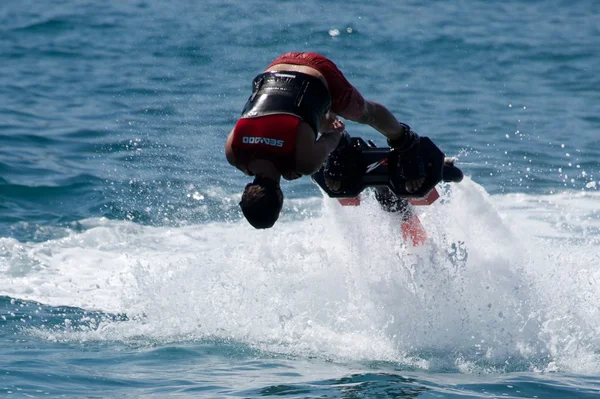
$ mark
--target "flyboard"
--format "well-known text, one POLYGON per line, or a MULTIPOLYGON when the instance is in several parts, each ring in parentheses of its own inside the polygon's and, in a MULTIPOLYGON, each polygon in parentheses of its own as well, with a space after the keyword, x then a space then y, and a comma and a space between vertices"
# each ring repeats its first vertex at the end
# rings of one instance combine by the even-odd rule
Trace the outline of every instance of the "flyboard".
POLYGON ((385 211, 399 214, 401 218, 401 227, 403 237, 406 241, 410 240, 414 246, 423 245, 427 239, 427 234, 414 210, 413 206, 421 206, 433 204, 440 197, 435 185, 443 182, 460 182, 464 178, 461 170, 455 166, 453 161, 446 158, 443 152, 427 137, 420 137, 420 146, 426 174, 425 180, 420 189, 414 192, 408 192, 405 187, 406 180, 403 176, 398 160, 398 152, 388 147, 378 147, 370 140, 366 141, 359 137, 347 136, 329 156, 337 158, 343 165, 343 176, 338 190, 332 191, 325 182, 324 166, 312 176, 312 180, 331 198, 335 198, 344 206, 360 206, 362 192, 368 188, 373 188, 375 192, 375 197, 385 211))

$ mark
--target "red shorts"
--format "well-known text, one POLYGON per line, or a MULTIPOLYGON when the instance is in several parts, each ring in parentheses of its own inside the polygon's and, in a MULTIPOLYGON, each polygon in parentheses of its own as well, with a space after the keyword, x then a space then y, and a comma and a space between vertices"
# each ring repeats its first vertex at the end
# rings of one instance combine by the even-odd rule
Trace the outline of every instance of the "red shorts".
POLYGON ((290 52, 277 57, 268 67, 278 64, 289 64, 307 66, 313 68, 321 73, 327 82, 328 87, 332 97, 332 102, 331 111, 347 119, 356 120, 362 115, 364 107, 365 101, 359 91, 350 84, 343 74, 332 61, 319 54, 310 52, 290 52))
POLYGON ((296 170, 296 138, 298 126, 302 120, 298 117, 286 114, 276 114, 265 116, 239 119, 235 127, 231 147, 234 152, 237 164, 247 169, 250 162, 256 159, 263 159, 271 161, 282 174, 296 170))

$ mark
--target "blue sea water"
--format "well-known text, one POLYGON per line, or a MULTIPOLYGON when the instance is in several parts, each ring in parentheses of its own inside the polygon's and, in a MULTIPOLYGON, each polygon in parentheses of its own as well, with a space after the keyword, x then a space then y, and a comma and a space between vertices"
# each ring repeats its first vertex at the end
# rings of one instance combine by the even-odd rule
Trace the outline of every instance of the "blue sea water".
MULTIPOLYGON (((0 395, 20 397, 242 397, 283 396, 291 398, 596 398, 600 393, 600 193, 600 3, 592 0, 417 1, 225 0, 54 1, 4 0, 0 6, 0 395), (418 211, 430 241, 418 249, 404 244, 394 215, 383 213, 370 195, 359 208, 343 208, 325 197, 308 178, 284 184, 286 201, 280 222, 269 231, 254 231, 243 219, 236 204, 247 179, 224 161, 223 144, 249 93, 253 77, 280 53, 291 51, 316 51, 332 58, 365 97, 382 103, 421 134, 431 137, 449 156, 456 156, 467 177, 461 184, 439 186, 441 200, 418 211)), ((367 127, 348 122, 348 131, 383 144, 383 136, 367 127)))

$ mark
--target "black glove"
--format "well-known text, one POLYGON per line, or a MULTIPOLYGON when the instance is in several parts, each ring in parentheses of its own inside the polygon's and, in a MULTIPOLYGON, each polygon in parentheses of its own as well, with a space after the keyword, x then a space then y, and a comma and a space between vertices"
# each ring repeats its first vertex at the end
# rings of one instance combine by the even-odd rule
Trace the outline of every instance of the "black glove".
POLYGON ((404 129, 404 133, 402 138, 393 140, 388 139, 388 143, 398 154, 399 159, 398 162, 401 175, 408 181, 417 180, 425 177, 425 170, 421 154, 420 141, 419 137, 408 125, 401 123, 404 129))

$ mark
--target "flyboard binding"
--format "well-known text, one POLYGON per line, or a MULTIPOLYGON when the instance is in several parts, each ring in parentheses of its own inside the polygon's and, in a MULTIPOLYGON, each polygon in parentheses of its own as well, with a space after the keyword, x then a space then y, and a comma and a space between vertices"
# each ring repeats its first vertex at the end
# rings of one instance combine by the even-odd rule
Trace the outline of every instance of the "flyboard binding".
POLYGON ((359 206, 361 202, 361 193, 367 188, 373 188, 375 192, 375 197, 382 209, 388 212, 399 214, 401 219, 401 229, 404 240, 409 241, 415 246, 423 245, 427 240, 427 234, 414 209, 415 206, 425 206, 434 203, 440 196, 436 188, 440 182, 460 182, 464 178, 461 170, 455 166, 453 160, 447 159, 439 148, 427 137, 420 137, 420 146, 425 167, 426 178, 420 189, 415 192, 409 193, 405 187, 405 180, 400 169, 398 161, 399 154, 393 149, 388 147, 378 147, 370 140, 366 141, 359 137, 345 136, 336 149, 328 157, 336 157, 343 165, 344 172, 341 181, 341 186, 337 191, 332 191, 325 182, 325 165, 312 176, 312 180, 331 198, 336 198, 342 206, 359 206))

